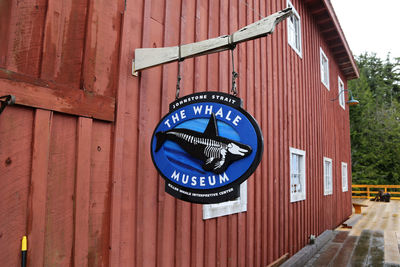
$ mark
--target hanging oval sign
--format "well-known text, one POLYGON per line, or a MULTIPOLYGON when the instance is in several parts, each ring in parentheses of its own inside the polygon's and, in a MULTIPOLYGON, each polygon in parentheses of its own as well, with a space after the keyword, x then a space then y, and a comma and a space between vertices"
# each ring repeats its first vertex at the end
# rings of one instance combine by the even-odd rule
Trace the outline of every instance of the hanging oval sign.
POLYGON ((165 191, 179 199, 196 203, 218 203, 239 198, 240 184, 248 178, 256 169, 261 159, 263 151, 263 137, 259 126, 255 119, 242 108, 242 100, 234 96, 219 92, 204 92, 189 95, 181 98, 170 104, 170 112, 164 116, 157 126, 153 134, 151 144, 151 153, 154 164, 159 172, 165 180, 165 191))

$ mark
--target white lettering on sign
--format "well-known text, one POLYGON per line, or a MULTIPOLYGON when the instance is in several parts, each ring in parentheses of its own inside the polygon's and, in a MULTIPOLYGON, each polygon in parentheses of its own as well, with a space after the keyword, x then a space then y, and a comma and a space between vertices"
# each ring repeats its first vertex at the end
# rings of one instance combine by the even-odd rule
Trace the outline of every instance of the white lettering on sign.
MULTIPOLYGON (((238 115, 232 120, 231 114, 232 116, 232 111, 230 110, 227 111, 220 107, 215 114, 216 117, 224 118, 227 121, 232 121, 232 123, 236 126, 238 126, 239 123, 242 119, 242 117, 238 115)), ((213 111, 213 106, 209 105, 206 105, 204 110, 202 108, 204 107, 201 105, 197 105, 199 106, 193 106, 193 109, 194 115, 201 115, 203 114, 202 112, 204 111, 204 115, 211 115, 211 114, 213 111)), ((181 114, 181 119, 184 118, 181 114)), ((167 122, 164 123, 167 124, 167 122)))
POLYGON ((239 121, 242 119, 239 115, 237 115, 232 123, 236 126, 238 126, 239 121))
POLYGON ((180 172, 176 173, 175 169, 173 173, 171 176, 172 179, 179 181, 179 177, 180 173, 178 173, 180 172))
POLYGON ((213 186, 218 183, 222 185, 223 184, 229 182, 229 178, 225 172, 221 175, 220 173, 217 180, 215 175, 207 176, 209 177, 203 176, 199 177, 193 176, 188 175, 190 174, 182 174, 181 176, 181 173, 175 170, 174 170, 170 177, 172 178, 170 179, 179 182, 179 181, 183 184, 189 184, 192 186, 200 185, 200 187, 213 186))
POLYGON ((221 184, 225 182, 229 181, 229 179, 225 172, 224 172, 223 176, 221 175, 219 175, 220 182, 221 184))
MULTIPOLYGON (((231 122, 234 126, 239 126, 239 124, 242 119, 241 115, 236 115, 235 112, 232 115, 232 110, 228 110, 223 108, 224 107, 221 107, 216 111, 215 116, 226 120, 227 122, 231 122)), ((165 119, 164 123, 168 128, 172 128, 175 124, 179 123, 183 120, 188 118, 186 113, 188 110, 191 114, 190 110, 183 109, 174 113, 167 119, 165 119)), ((203 105, 194 105, 193 108, 192 106, 194 115, 198 116, 205 115, 211 115, 213 112, 214 105, 205 105, 203 110, 203 105)))
POLYGON ((181 189, 179 189, 179 193, 186 194, 184 195, 189 195, 190 197, 191 193, 186 191, 185 191, 181 189))
POLYGON ((192 193, 193 196, 198 197, 211 197, 218 196, 218 193, 209 193, 205 194, 201 193, 192 193))
POLYGON ((219 117, 223 118, 223 114, 222 107, 216 112, 215 116, 221 116, 219 117))
POLYGON ((205 112, 205 114, 207 114, 211 115, 213 107, 214 106, 210 106, 206 105, 205 112))
POLYGON ((200 177, 200 186, 205 186, 205 177, 200 177))
POLYGON ((196 186, 197 184, 197 177, 196 176, 192 176, 191 180, 192 180, 191 184, 192 186, 196 186))
POLYGON ((229 189, 219 192, 219 195, 223 195, 229 193, 229 192, 233 192, 234 189, 233 188, 229 188, 229 189))
POLYGON ((176 113, 172 115, 172 119, 174 124, 179 121, 179 114, 176 113))
POLYGON ((183 184, 187 184, 189 180, 189 175, 187 175, 183 174, 182 177, 182 182, 183 184))
MULTIPOLYGON (((186 103, 188 103, 194 101, 207 99, 207 95, 195 95, 197 96, 192 96, 184 98, 184 99, 177 102, 172 105, 173 109, 174 109, 186 103)), ((231 102, 233 103, 236 101, 231 102)))
POLYGON ((234 103, 237 101, 233 99, 225 96, 216 95, 212 95, 212 99, 215 99, 229 103, 235 104, 234 103))
POLYGON ((180 111, 180 115, 182 119, 186 118, 185 110, 184 109, 180 111))
POLYGON ((228 121, 231 121, 230 115, 231 113, 231 111, 228 111, 228 112, 225 119, 228 121))
POLYGON ((215 185, 216 181, 215 176, 209 176, 208 175, 209 184, 211 185, 215 185), (212 179, 210 178, 212 177, 212 179))
POLYGON ((169 183, 168 182, 168 186, 176 191, 180 190, 179 189, 171 184, 169 183))
POLYGON ((200 116, 202 109, 203 106, 193 106, 194 113, 195 115, 199 114, 200 116))

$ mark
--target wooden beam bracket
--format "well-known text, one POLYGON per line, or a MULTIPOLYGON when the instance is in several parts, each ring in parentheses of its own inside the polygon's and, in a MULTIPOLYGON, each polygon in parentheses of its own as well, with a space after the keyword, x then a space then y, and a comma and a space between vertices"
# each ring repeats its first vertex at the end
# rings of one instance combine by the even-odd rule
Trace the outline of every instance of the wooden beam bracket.
POLYGON ((231 49, 232 45, 260 38, 272 34, 277 24, 278 24, 292 14, 292 8, 287 8, 246 26, 230 35, 226 35, 194 43, 171 47, 151 48, 141 48, 135 49, 135 58, 132 65, 132 75, 135 75, 137 71, 156 66, 188 58, 214 53, 220 52, 231 49))

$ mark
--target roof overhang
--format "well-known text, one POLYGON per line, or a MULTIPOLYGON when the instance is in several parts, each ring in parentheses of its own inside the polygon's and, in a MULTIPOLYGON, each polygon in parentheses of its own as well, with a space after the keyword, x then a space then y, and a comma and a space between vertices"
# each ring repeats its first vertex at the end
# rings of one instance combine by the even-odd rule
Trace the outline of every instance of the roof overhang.
POLYGON ((350 49, 335 13, 330 0, 304 0, 310 12, 314 18, 330 50, 334 56, 338 64, 340 69, 344 75, 348 80, 355 79, 359 77, 359 71, 352 53, 350 49))

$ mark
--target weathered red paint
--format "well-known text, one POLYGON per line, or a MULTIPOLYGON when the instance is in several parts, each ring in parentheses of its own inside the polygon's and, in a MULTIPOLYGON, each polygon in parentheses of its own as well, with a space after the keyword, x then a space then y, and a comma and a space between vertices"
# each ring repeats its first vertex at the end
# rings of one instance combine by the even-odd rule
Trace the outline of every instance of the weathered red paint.
MULTIPOLYGON (((49 154, 50 146, 49 142, 51 132, 50 132, 52 121, 52 114, 48 111, 37 109, 35 113, 35 117, 33 121, 34 125, 31 165, 30 182, 29 186, 30 186, 27 222, 28 226, 26 230, 29 242, 28 251, 28 262, 29 266, 43 266, 44 262, 45 233, 46 223, 45 219, 46 217, 47 190, 47 174, 49 167, 49 154), (31 247, 31 241, 35 240, 35 245, 31 247)), ((18 260, 13 263, 17 264, 18 260)))
POLYGON ((79 89, 47 82, 39 79, 35 79, 31 77, 0 69, 0 95, 13 94, 16 99, 16 104, 31 107, 50 110, 68 114, 90 117, 101 120, 110 121, 115 121, 115 98, 95 94, 79 89))
POLYGON ((75 190, 75 214, 74 223, 75 227, 74 236, 74 266, 86 266, 88 264, 89 238, 87 234, 89 231, 89 217, 90 195, 90 179, 91 163, 90 161, 91 157, 90 153, 92 141, 92 137, 91 135, 93 126, 93 122, 91 119, 79 117, 78 121, 77 130, 77 144, 75 190))
POLYGON ((21 248, 20 238, 25 235, 28 227, 26 219, 29 214, 27 204, 29 200, 30 182, 31 165, 26 163, 31 161, 33 136, 32 121, 34 117, 34 112, 28 108, 19 108, 11 106, 5 109, 0 117, 0 185, 0 247, 4 250, 0 252, 0 260, 5 263, 13 263, 17 264, 20 256, 19 252, 21 248), (18 237, 16 242, 16 235, 18 237))
MULTIPOLYGON (((239 45, 234 52, 239 95, 244 101, 244 107, 258 120, 264 135, 265 150, 261 165, 248 181, 248 203, 247 212, 205 221, 202 217, 202 206, 176 200, 164 192, 164 183, 152 165, 149 152, 149 141, 154 127, 175 97, 177 64, 173 63, 143 71, 138 78, 130 75, 134 48, 171 46, 198 41, 231 33, 248 24, 286 7, 286 0, 259 1, 255 0, 192 1, 180 0, 157 1, 139 0, 104 2, 82 0, 61 1, 11 1, 0 9, 0 34, 6 38, 0 45, 0 93, 16 92, 18 105, 6 108, 0 117, 0 257, 3 265, 14 266, 18 264, 20 239, 28 234, 28 266, 264 266, 288 252, 292 255, 306 244, 311 234, 317 235, 340 224, 351 212, 351 191, 343 193, 341 189, 341 161, 347 162, 351 171, 348 107, 344 110, 335 102, 329 101, 337 96, 337 75, 344 81, 359 75, 328 0, 292 0, 301 17, 303 57, 299 57, 287 43, 286 22, 281 23, 271 36, 239 45), (305 201, 289 203, 289 146, 306 150, 307 195, 305 201), (334 193, 330 196, 323 196, 323 160, 324 155, 333 159, 334 193), (320 82, 319 47, 330 57, 330 92, 320 82)), ((231 86, 231 59, 229 51, 182 61, 181 95, 207 90, 229 91, 231 86)))

